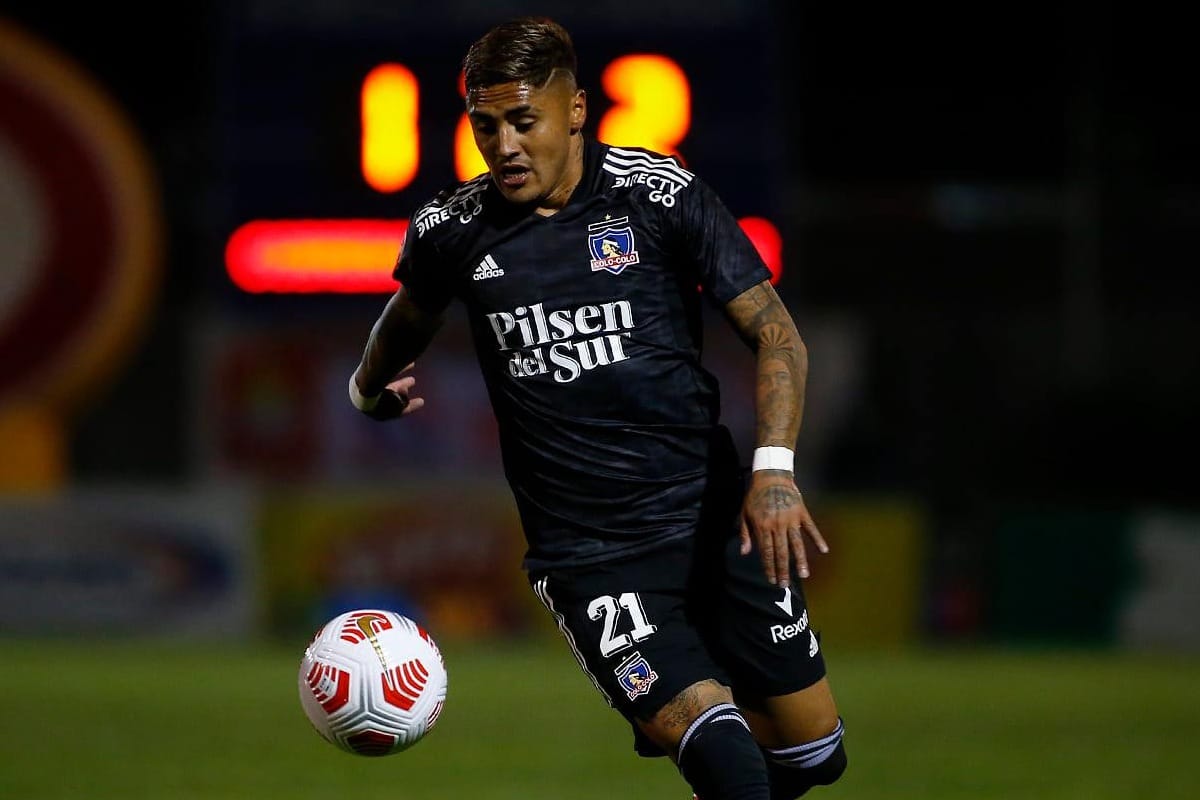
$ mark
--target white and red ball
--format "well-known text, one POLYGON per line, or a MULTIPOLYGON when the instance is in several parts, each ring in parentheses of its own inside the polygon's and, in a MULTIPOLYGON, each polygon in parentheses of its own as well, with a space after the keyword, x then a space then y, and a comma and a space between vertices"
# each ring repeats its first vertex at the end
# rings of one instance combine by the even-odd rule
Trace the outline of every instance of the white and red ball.
POLYGON ((308 719, 323 738, 347 752, 369 756, 380 756, 399 752, 415 744, 435 725, 447 694, 447 675, 441 653, 428 633, 412 620, 392 611, 361 609, 338 615, 323 626, 306 649, 301 661, 298 679, 301 704, 308 719))

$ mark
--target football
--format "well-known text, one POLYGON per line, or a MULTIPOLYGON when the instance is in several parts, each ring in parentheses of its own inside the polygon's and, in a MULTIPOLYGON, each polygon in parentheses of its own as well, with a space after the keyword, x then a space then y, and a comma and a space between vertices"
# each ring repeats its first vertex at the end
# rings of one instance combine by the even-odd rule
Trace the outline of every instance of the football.
POLYGON ((432 637, 416 622, 400 614, 387 610, 361 609, 337 615, 319 629, 305 651, 300 664, 298 679, 301 706, 312 725, 325 740, 350 753, 367 756, 381 756, 403 751, 422 739, 436 723, 446 698, 448 682, 443 658, 432 637))

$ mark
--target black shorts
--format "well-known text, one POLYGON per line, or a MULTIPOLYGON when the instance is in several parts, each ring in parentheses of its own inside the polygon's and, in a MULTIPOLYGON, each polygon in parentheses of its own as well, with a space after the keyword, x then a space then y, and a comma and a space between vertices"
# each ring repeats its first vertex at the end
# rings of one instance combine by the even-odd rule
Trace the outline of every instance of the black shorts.
MULTIPOLYGON (((540 571, 529 576, 535 593, 551 613, 585 673, 605 699, 631 721, 649 719, 684 688, 710 678, 731 687, 739 701, 754 705, 757 699, 796 692, 815 683, 826 674, 818 636, 813 630, 798 578, 789 590, 768 585, 757 553, 741 556, 738 537, 727 527, 722 535, 674 540, 661 548, 625 560, 569 569, 540 571)), ((638 752, 646 756, 663 754, 639 735, 636 742, 638 752)))

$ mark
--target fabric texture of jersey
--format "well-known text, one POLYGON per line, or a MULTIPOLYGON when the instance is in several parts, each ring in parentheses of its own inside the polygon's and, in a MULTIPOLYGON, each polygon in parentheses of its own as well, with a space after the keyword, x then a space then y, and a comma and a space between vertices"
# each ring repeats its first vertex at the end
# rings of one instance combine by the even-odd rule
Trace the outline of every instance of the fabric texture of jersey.
POLYGON ((585 141, 583 178, 564 208, 548 218, 505 201, 486 174, 445 191, 414 213, 394 274, 422 309, 438 313, 456 298, 465 304, 477 355, 498 425, 505 473, 514 495, 528 543, 525 568, 587 564, 628 556, 693 532, 713 466, 736 462, 737 455, 719 422, 720 402, 716 378, 701 365, 703 298, 722 305, 771 276, 755 249, 714 192, 676 160, 644 150, 585 141))

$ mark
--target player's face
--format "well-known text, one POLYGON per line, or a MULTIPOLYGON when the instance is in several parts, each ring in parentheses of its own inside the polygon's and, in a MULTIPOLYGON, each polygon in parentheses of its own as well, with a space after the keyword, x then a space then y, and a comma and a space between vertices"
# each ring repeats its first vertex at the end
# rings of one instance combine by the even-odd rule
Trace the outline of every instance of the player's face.
POLYGON ((467 108, 476 143, 489 168, 492 179, 507 201, 520 204, 535 203, 539 210, 556 210, 564 206, 582 173, 582 150, 578 136, 586 115, 585 96, 571 77, 560 73, 552 77, 545 86, 535 87, 523 82, 504 83, 472 90, 468 95, 467 108))

